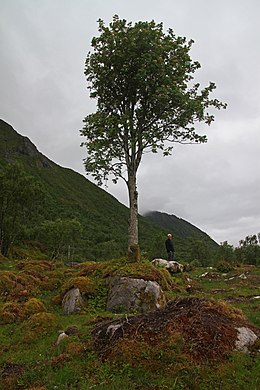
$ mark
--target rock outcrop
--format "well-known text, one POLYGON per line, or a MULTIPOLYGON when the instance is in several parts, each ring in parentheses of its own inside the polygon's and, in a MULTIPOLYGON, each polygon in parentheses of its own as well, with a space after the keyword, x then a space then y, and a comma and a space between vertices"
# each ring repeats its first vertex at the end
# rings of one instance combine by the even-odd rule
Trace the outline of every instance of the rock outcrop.
POLYGON ((67 292, 64 296, 62 302, 62 306, 65 314, 72 314, 77 313, 81 311, 83 306, 83 300, 79 289, 77 288, 73 288, 67 292))
POLYGON ((164 259, 154 259, 153 261, 152 259, 152 264, 154 264, 156 266, 162 267, 167 269, 170 273, 174 273, 183 272, 184 270, 184 266, 176 261, 168 261, 164 259))
POLYGON ((163 292, 159 284, 154 281, 148 281, 141 279, 126 277, 115 277, 110 279, 107 306, 107 311, 118 312, 138 312, 145 313, 165 306, 166 300, 163 292))

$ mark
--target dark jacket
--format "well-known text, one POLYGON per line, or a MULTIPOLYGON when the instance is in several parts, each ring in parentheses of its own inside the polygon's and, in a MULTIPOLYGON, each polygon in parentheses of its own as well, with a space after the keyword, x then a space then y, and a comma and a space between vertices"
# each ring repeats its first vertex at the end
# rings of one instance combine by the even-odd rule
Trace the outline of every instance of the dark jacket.
POLYGON ((170 239, 168 238, 165 242, 165 244, 167 252, 174 252, 174 248, 172 239, 170 239))

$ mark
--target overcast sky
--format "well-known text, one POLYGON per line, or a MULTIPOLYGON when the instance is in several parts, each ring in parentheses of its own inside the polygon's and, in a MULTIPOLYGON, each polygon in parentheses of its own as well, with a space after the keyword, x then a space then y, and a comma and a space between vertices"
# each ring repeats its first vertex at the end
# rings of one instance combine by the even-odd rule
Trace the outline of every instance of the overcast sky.
MULTIPOLYGON (((173 28, 176 34, 195 41, 191 53, 192 59, 200 62, 202 67, 195 75, 195 80, 206 86, 210 80, 218 85, 214 96, 228 104, 227 110, 215 111, 215 123, 202 129, 208 136, 208 143, 201 145, 177 145, 171 158, 148 154, 143 161, 138 175, 139 203, 140 213, 156 210, 173 214, 190 222, 209 234, 217 242, 227 241, 235 246, 248 235, 260 232, 260 170, 259 166, 260 132, 260 21, 260 0, 159 0, 0 0, 0 118, 8 122, 21 134, 29 137, 41 152, 60 165, 84 173, 83 162, 85 151, 79 146, 83 139, 79 135, 83 118, 95 110, 95 103, 89 99, 84 73, 84 63, 93 36, 98 36, 97 21, 100 17, 107 25, 115 14, 130 21, 153 20, 164 23, 164 29, 173 28)), ((125 183, 109 184, 107 190, 122 202, 128 204, 125 183)))

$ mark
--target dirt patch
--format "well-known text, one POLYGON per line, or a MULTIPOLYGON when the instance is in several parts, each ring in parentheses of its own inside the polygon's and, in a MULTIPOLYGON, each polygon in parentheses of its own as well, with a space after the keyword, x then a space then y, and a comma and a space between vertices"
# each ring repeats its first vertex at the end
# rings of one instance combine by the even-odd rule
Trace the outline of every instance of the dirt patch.
POLYGON ((240 310, 231 307, 227 304, 223 302, 217 302, 196 298, 185 298, 183 299, 176 299, 168 304, 165 308, 146 314, 114 321, 106 321, 96 325, 92 333, 95 348, 102 358, 106 358, 113 354, 113 350, 117 348, 118 344, 125 342, 134 343, 137 351, 137 343, 149 345, 158 349, 175 339, 177 334, 183 340, 181 353, 187 355, 195 361, 202 361, 214 359, 220 359, 226 356, 230 352, 234 350, 237 337, 237 327, 246 326, 252 329, 259 336, 260 330, 247 322, 240 310))
POLYGON ((4 367, 0 372, 2 377, 3 378, 11 376, 16 376, 20 375, 24 372, 25 366, 20 364, 10 363, 6 363, 4 367))
POLYGON ((252 302, 257 302, 258 299, 260 303, 260 296, 258 295, 248 295, 250 296, 245 296, 231 297, 227 297, 225 300, 228 302, 232 303, 239 302, 237 303, 244 302, 249 302, 254 301, 252 302))

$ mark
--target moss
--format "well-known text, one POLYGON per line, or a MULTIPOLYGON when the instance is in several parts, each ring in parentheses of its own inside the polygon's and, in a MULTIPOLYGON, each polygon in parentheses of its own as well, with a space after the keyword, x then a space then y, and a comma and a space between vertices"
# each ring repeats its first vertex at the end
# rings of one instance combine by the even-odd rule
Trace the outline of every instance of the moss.
POLYGON ((7 302, 9 303, 4 304, 0 311, 0 322, 3 324, 9 324, 11 323, 23 321, 26 315, 25 310, 22 304, 11 302, 7 302))
POLYGON ((146 342, 135 339, 121 339, 116 345, 113 349, 110 356, 111 360, 114 360, 119 361, 123 358, 125 362, 126 363, 130 364, 139 365, 142 361, 142 360, 146 358, 148 359, 150 356, 150 347, 146 342))
POLYGON ((25 313, 30 316, 30 315, 42 312, 46 312, 46 310, 45 306, 43 302, 36 298, 30 298, 24 305, 25 313))
POLYGON ((41 312, 42 313, 37 313, 30 316, 28 320, 23 322, 22 327, 23 341, 26 342, 36 341, 38 338, 42 338, 47 334, 54 331, 58 329, 58 321, 57 316, 51 313, 41 312))
POLYGON ((158 268, 146 260, 141 261, 143 262, 137 263, 128 263, 122 266, 117 269, 112 271, 111 276, 128 276, 142 279, 146 280, 155 281, 160 285, 165 292, 171 290, 175 288, 174 280, 171 276, 167 270, 158 268))
MULTIPOLYGON (((198 362, 213 360, 219 361, 226 358, 235 347, 238 326, 250 326, 247 321, 240 312, 221 302, 210 301, 193 297, 193 298, 176 299, 168 303, 165 308, 142 315, 134 316, 124 319, 97 324, 92 332, 94 340, 94 347, 101 356, 106 358, 119 346, 140 342, 141 343, 145 341, 150 347, 160 351, 161 358, 167 360, 174 353, 176 348, 181 356, 186 355, 188 359, 198 362), (108 331, 111 324, 114 330, 112 336, 108 331)), ((157 359, 155 355, 153 358, 157 359)))
POLYGON ((86 263, 82 263, 79 275, 82 276, 101 276, 101 277, 105 276, 111 272, 112 272, 113 268, 113 267, 111 264, 111 262, 98 263, 94 262, 84 262, 86 263))
POLYGON ((55 295, 51 300, 51 302, 55 304, 56 305, 60 305, 62 302, 62 298, 63 298, 62 294, 57 294, 59 295, 55 295))
POLYGON ((133 244, 135 245, 131 245, 128 251, 128 259, 130 263, 137 263, 141 261, 141 257, 140 248, 138 244, 133 244))
POLYGON ((68 341, 66 346, 65 349, 65 353, 69 355, 70 356, 83 356, 85 352, 85 348, 83 343, 79 341, 68 341))
POLYGON ((49 271, 53 270, 58 267, 62 265, 61 264, 57 262, 57 263, 45 260, 39 260, 37 261, 21 261, 17 262, 16 267, 17 269, 21 270, 25 270, 27 271, 32 270, 40 272, 43 271, 49 271))
POLYGON ((242 311, 239 309, 232 306, 228 303, 224 301, 217 301, 213 299, 205 301, 204 300, 204 305, 207 309, 211 309, 222 315, 223 315, 233 320, 240 321, 246 321, 246 319, 242 311))
POLYGON ((2 271, 0 275, 0 287, 1 295, 4 296, 9 295, 13 290, 15 286, 17 277, 15 273, 8 271, 2 271))
POLYGON ((42 282, 41 283, 40 287, 41 291, 54 291, 61 287, 62 283, 62 279, 61 281, 58 277, 49 277, 48 279, 42 282))
POLYGON ((10 296, 18 300, 20 297, 27 297, 28 295, 36 293, 40 281, 33 276, 22 273, 17 273, 8 271, 4 271, 0 273, 0 287, 1 295, 6 297, 10 296))
POLYGON ((68 291, 73 288, 78 288, 83 295, 91 295, 96 291, 96 287, 94 283, 94 281, 87 277, 81 276, 79 276, 72 279, 63 286, 63 295, 68 291))

